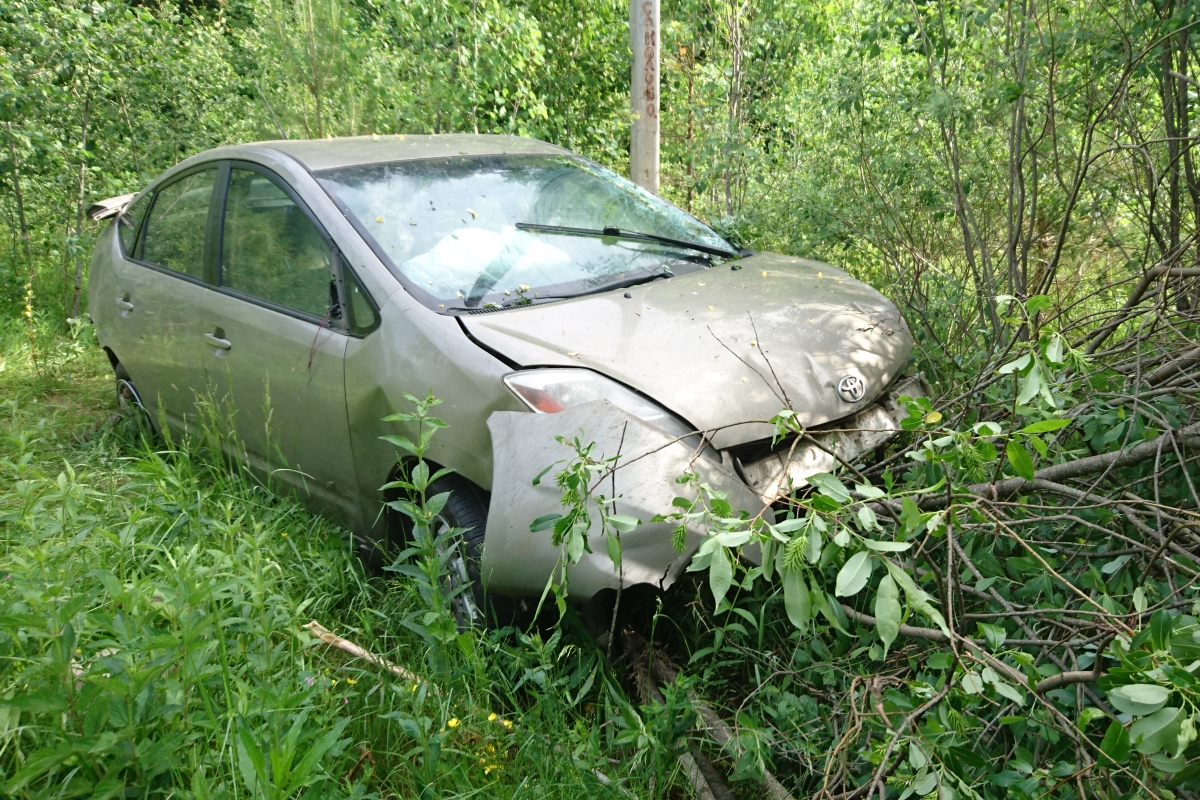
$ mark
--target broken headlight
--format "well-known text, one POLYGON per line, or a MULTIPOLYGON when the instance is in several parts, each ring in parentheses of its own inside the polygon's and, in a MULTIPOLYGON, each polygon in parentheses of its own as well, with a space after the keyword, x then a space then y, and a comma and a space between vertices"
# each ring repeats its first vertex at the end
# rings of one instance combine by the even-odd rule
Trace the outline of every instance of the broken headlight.
POLYGON ((695 434, 695 430, 669 411, 622 385, 597 373, 584 369, 560 368, 545 368, 510 373, 503 378, 504 383, 530 410, 540 413, 557 413, 571 407, 598 400, 606 400, 618 408, 674 437, 688 437, 695 434))

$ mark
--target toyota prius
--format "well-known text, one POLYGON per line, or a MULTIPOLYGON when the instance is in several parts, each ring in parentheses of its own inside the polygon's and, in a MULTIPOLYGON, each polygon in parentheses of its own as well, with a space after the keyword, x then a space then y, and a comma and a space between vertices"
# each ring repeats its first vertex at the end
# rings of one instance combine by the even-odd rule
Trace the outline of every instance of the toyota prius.
POLYGON ((451 569, 503 596, 539 594, 559 559, 549 532, 531 532, 531 520, 561 510, 556 483, 535 478, 574 455, 558 437, 595 443, 594 456, 621 457, 609 495, 642 523, 624 536, 620 575, 601 547, 571 569, 570 596, 579 602, 622 583, 666 588, 681 574, 703 535, 693 530, 681 554, 672 547, 671 524, 652 520, 671 509, 680 473, 693 472, 741 508, 755 514, 818 473, 874 450, 899 428, 899 396, 920 394, 919 380, 902 375, 913 341, 897 306, 834 266, 791 256, 740 250, 703 222, 603 167, 551 144, 518 137, 455 134, 264 142, 211 149, 179 163, 140 192, 93 205, 93 217, 113 219, 95 244, 89 283, 90 311, 100 343, 114 367, 121 402, 143 407, 154 424, 194 433, 208 409, 232 428, 223 439, 231 457, 351 530, 364 557, 375 558, 404 533, 380 511, 384 485, 397 475, 397 451, 382 436, 416 433, 384 418, 413 409, 404 395, 442 397, 437 413, 449 426, 432 438, 428 460, 454 471, 434 488, 452 493, 440 523, 467 531, 451 569), (789 408, 809 436, 773 443, 772 417, 789 408))

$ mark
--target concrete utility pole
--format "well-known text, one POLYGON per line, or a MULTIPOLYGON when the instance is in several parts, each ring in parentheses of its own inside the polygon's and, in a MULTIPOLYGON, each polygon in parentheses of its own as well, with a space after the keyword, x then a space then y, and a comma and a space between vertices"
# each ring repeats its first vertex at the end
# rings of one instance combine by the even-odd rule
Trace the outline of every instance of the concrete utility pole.
POLYGON ((630 144, 630 166, 631 180, 656 195, 659 189, 659 0, 631 0, 630 33, 633 56, 631 90, 631 109, 633 117, 630 144))

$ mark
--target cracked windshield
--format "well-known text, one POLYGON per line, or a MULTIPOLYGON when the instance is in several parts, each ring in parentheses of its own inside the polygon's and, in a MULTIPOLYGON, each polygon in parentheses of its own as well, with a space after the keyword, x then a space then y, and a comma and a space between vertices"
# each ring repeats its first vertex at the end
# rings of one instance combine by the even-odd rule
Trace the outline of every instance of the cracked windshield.
POLYGON ((408 289, 434 310, 491 309, 569 297, 631 285, 709 267, 710 257, 683 246, 582 233, 519 229, 518 224, 565 227, 598 232, 607 227, 681 240, 711 248, 733 249, 702 222, 606 169, 580 159, 557 156, 487 156, 399 162, 329 170, 316 176, 325 188, 347 207, 378 253, 403 278, 408 289))

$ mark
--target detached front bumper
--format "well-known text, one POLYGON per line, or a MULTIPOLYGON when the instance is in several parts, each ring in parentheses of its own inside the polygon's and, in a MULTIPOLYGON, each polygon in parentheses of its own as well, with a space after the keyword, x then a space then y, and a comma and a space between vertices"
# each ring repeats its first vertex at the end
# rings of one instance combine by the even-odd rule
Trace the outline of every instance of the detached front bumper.
MULTIPOLYGON (((672 522, 650 522, 655 515, 668 513, 681 488, 675 478, 691 470, 714 489, 728 494, 732 507, 756 513, 765 505, 744 483, 731 465, 697 453, 691 446, 602 400, 570 408, 560 413, 494 412, 489 419, 494 455, 494 474, 482 562, 482 576, 488 591, 519 596, 539 595, 559 563, 559 550, 551 545, 551 531, 530 532, 530 523, 541 515, 565 513, 555 477, 576 454, 555 438, 559 436, 595 443, 591 458, 600 460, 621 455, 614 479, 606 477, 596 493, 616 497, 616 513, 638 517, 642 522, 632 531, 621 535, 623 585, 650 584, 665 590, 681 575, 705 535, 701 530, 689 530, 683 553, 672 548, 672 522), (531 481, 545 471, 536 487, 531 481)), ((603 589, 616 589, 621 582, 598 536, 599 515, 594 502, 589 509, 594 525, 588 536, 592 551, 570 569, 569 591, 572 601, 585 601, 603 589)))
POLYGON ((899 433, 906 414, 897 397, 925 395, 920 376, 900 380, 883 396, 835 429, 815 432, 792 448, 784 444, 778 452, 739 467, 727 451, 719 461, 602 399, 553 414, 497 411, 489 419, 494 459, 491 499, 482 560, 482 576, 488 591, 517 596, 540 595, 552 573, 562 568, 550 531, 530 532, 530 522, 544 515, 565 513, 555 477, 576 455, 572 448, 558 441, 558 436, 594 444, 590 457, 598 461, 620 456, 614 476, 605 478, 595 492, 616 499, 615 513, 636 516, 642 523, 621 537, 623 569, 619 578, 598 535, 599 512, 592 502, 589 509, 594 525, 588 536, 592 551, 570 568, 570 599, 581 603, 603 590, 648 583, 665 591, 679 578, 706 534, 700 529, 689 529, 682 553, 672 547, 673 522, 651 522, 653 516, 669 513, 681 488, 675 478, 692 471, 713 489, 726 494, 733 508, 773 518, 770 507, 781 493, 804 485, 806 476, 836 469, 838 458, 851 462, 899 433))
POLYGON ((831 429, 812 432, 793 447, 788 443, 781 444, 778 450, 763 458, 739 466, 742 475, 763 503, 771 504, 782 495, 807 484, 806 478, 819 472, 833 472, 841 462, 853 463, 863 454, 880 446, 901 432, 901 421, 909 414, 898 402, 900 396, 921 397, 926 395, 923 378, 918 375, 900 379, 871 405, 831 429))

